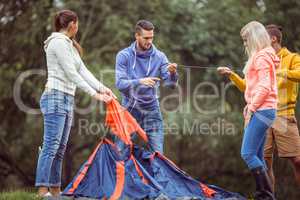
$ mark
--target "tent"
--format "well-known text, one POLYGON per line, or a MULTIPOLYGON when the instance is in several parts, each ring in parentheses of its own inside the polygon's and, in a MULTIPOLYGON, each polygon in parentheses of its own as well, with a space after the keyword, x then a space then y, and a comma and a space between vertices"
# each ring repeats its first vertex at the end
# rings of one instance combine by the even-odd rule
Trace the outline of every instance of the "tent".
POLYGON ((123 141, 127 146, 124 151, 120 152, 112 141, 106 138, 101 139, 98 145, 88 159, 82 166, 72 182, 63 190, 63 195, 78 197, 85 197, 97 199, 108 199, 112 200, 123 199, 196 199, 219 200, 223 199, 238 200, 246 200, 239 194, 226 191, 218 187, 211 185, 207 185, 192 178, 178 167, 166 157, 158 152, 153 153, 143 148, 134 145, 131 140, 131 134, 137 133, 147 143, 147 138, 146 134, 131 115, 115 99, 107 105, 106 124, 110 128, 111 132, 123 141))

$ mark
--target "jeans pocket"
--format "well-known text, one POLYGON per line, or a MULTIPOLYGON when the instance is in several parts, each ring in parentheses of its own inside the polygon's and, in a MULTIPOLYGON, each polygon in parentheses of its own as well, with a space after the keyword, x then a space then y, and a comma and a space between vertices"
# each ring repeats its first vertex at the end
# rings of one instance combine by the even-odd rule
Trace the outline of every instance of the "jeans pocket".
POLYGON ((47 102, 48 96, 49 95, 45 94, 45 92, 44 92, 41 97, 39 102, 41 111, 44 115, 46 112, 47 106, 47 102))
POLYGON ((65 99, 65 94, 61 92, 53 90, 53 91, 50 92, 46 94, 43 94, 41 98, 40 103, 41 110, 43 114, 60 113, 65 114, 69 113, 71 111, 70 107, 72 107, 70 103, 68 104, 66 100, 65 99))

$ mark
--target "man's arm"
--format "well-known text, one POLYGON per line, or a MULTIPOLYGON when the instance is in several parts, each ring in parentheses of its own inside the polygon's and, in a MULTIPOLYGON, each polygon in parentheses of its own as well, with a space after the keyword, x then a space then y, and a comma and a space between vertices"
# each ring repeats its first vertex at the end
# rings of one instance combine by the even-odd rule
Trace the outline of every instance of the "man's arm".
POLYGON ((245 79, 242 79, 239 75, 234 72, 231 72, 230 76, 229 77, 229 78, 236 87, 242 92, 244 92, 246 88, 246 83, 245 79))
POLYGON ((119 91, 124 92, 128 91, 130 88, 139 84, 139 79, 131 79, 131 81, 128 77, 127 70, 128 61, 126 57, 127 56, 123 54, 125 53, 118 53, 116 57, 116 62, 115 67, 116 73, 115 71, 116 87, 117 87, 119 91))
POLYGON ((286 78, 292 81, 299 82, 300 82, 300 56, 296 54, 294 54, 292 60, 290 69, 286 70, 278 70, 277 72, 277 76, 284 77, 288 77, 286 78))
POLYGON ((239 75, 235 73, 228 67, 224 66, 221 66, 217 68, 218 73, 222 74, 220 75, 224 75, 228 77, 229 77, 229 78, 236 87, 242 92, 244 92, 246 88, 246 84, 245 79, 242 79, 239 75))
MULTIPOLYGON (((161 77, 164 82, 164 86, 173 87, 175 87, 177 84, 178 79, 178 75, 177 71, 176 71, 171 70, 170 72, 170 67, 171 67, 168 59, 165 54, 163 54, 162 61, 162 65, 160 70, 161 74, 161 77)), ((175 65, 174 63, 173 65, 175 65)))

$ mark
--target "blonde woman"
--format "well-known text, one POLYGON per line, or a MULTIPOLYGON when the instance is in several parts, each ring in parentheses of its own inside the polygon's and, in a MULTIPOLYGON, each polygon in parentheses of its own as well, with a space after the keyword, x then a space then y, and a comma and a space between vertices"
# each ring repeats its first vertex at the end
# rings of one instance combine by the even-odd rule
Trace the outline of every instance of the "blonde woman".
MULTIPOLYGON (((243 27, 240 33, 243 40, 248 59, 243 70, 245 77, 246 86, 245 91, 245 99, 247 104, 244 110, 245 124, 244 135, 240 154, 255 178, 256 182, 256 191, 254 195, 256 200, 265 199, 275 199, 269 178, 266 172, 266 166, 263 153, 267 130, 271 125, 275 119, 277 106, 277 95, 276 74, 275 70, 278 63, 279 63, 279 59, 276 55, 275 51, 271 46, 271 41, 268 33, 265 28, 260 22, 252 21, 243 27)), ((218 71, 221 73, 228 68, 219 66, 218 71)))

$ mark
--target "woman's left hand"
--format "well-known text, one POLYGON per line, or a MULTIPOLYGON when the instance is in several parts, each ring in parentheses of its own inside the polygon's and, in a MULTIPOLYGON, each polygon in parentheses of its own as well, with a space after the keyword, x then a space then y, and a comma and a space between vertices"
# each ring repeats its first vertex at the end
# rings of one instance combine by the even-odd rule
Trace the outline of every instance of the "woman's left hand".
POLYGON ((245 120, 244 127, 248 127, 247 126, 249 123, 253 114, 253 112, 249 110, 248 109, 245 116, 245 120))

